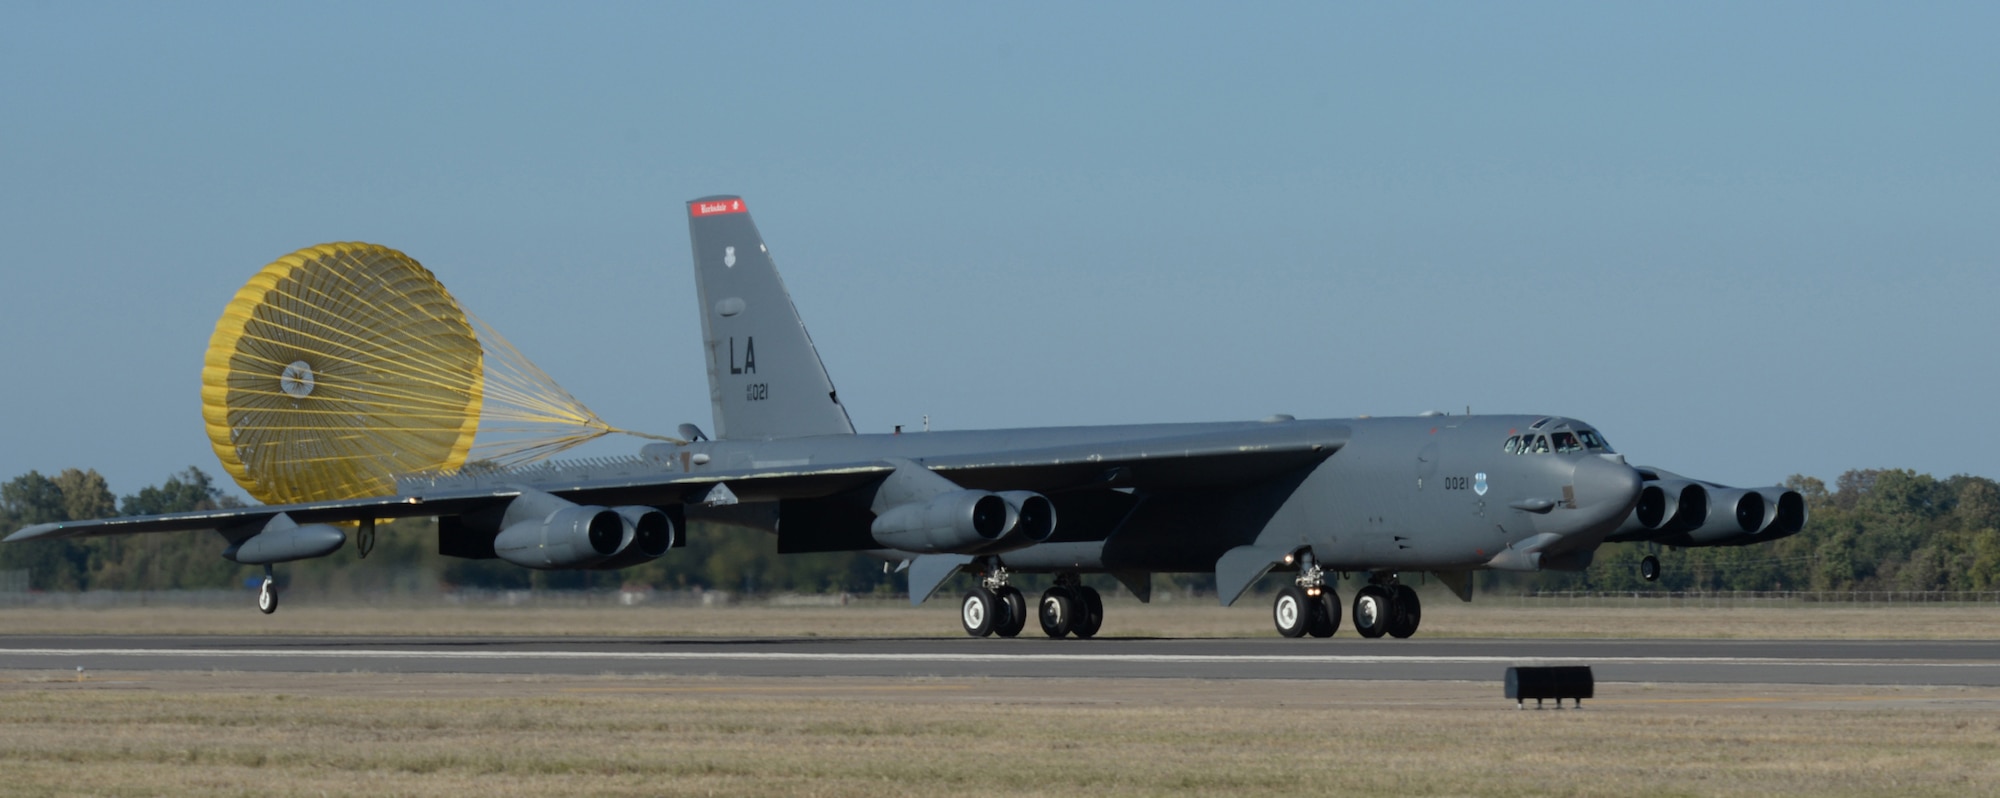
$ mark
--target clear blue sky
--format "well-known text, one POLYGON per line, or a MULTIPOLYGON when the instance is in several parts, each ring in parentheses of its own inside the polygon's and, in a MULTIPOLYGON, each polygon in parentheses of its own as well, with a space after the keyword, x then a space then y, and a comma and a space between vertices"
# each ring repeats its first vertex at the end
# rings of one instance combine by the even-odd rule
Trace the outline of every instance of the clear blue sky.
POLYGON ((275 257, 318 242, 363 239, 408 251, 575 394, 616 424, 655 431, 709 421, 682 201, 715 192, 746 196, 858 426, 967 428, 1460 411, 1560 413, 1595 422, 1632 460, 1739 485, 1874 466, 2000 476, 1995 343, 2000 341, 2000 5, 1988 3, 1163 4, 757 3, 44 3, 0 2, 0 378, 0 476, 92 466, 127 494, 192 464, 221 476, 201 427, 198 371, 216 316, 244 280, 275 257))

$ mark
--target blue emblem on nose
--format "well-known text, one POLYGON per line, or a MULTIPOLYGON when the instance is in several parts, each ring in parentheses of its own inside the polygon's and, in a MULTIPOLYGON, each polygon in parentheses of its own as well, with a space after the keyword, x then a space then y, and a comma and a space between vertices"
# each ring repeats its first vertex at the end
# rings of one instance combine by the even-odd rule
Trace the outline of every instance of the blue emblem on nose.
POLYGON ((1483 497, 1488 491, 1487 473, 1483 472, 1479 472, 1475 474, 1473 489, 1476 494, 1483 497))

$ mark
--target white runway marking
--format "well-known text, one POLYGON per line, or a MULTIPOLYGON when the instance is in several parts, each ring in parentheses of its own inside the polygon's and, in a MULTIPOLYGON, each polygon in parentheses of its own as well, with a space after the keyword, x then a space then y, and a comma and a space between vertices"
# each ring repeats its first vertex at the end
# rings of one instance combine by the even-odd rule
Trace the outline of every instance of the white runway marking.
POLYGON ((996 663, 1077 662, 1145 664, 1314 664, 1337 665, 1423 664, 1590 665, 1621 664, 1668 665, 1817 666, 1980 668, 2000 667, 2000 662, 1931 662, 1884 660, 1713 657, 1547 657, 1387 655, 1209 655, 1111 654, 1015 654, 734 652, 450 651, 419 651, 387 649, 325 650, 228 649, 0 649, 0 655, 67 657, 100 656, 321 658, 325 659, 492 660, 753 661, 996 663))

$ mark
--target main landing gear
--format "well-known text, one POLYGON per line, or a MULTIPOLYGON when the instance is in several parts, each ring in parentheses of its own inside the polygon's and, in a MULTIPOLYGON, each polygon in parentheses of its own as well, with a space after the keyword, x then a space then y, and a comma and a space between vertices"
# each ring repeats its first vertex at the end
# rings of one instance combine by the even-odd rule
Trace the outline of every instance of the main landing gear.
POLYGON ((1356 593, 1353 611, 1356 630, 1365 638, 1380 638, 1386 634, 1399 639, 1411 637, 1419 628, 1421 617, 1421 603, 1414 589, 1392 581, 1392 576, 1389 580, 1373 581, 1356 593))
POLYGON ((961 622, 967 634, 976 637, 984 637, 994 634, 1009 638, 1017 636, 1024 627, 1027 619, 1027 607, 1024 596, 1020 590, 1007 584, 1008 574, 1004 567, 995 566, 982 573, 979 585, 965 597, 961 606, 961 622))
POLYGON ((1059 639, 1072 634, 1081 639, 1093 638, 1102 626, 1104 612, 1101 596, 1094 588, 1083 585, 1075 574, 1058 574, 1056 583, 1042 594, 1038 612, 1040 624, 1045 634, 1052 639, 1059 639))
POLYGON ((1330 637, 1337 632, 1341 619, 1341 608, 1337 593, 1326 584, 1325 573, 1307 554, 1302 562, 1295 585, 1284 587, 1274 600, 1273 617, 1276 628, 1283 637, 1296 638, 1308 635, 1317 638, 1330 637))
POLYGON ((1655 555, 1647 555, 1640 561, 1639 568, 1640 575, 1645 581, 1652 582, 1657 581, 1661 574, 1661 563, 1655 555))
MULTIPOLYGON (((962 626, 968 635, 976 637, 990 636, 1015 637, 1024 629, 1030 613, 1022 591, 1008 584, 1009 574, 1004 567, 995 565, 980 572, 980 584, 965 596, 961 605, 962 626)), ((1075 574, 1058 574, 1055 585, 1042 594, 1035 608, 1035 614, 1044 633, 1049 637, 1059 639, 1071 635, 1086 639, 1094 636, 1101 628, 1104 613, 1101 595, 1093 588, 1083 585, 1075 574)))
MULTIPOLYGON (((1332 636, 1339 627, 1341 616, 1338 595, 1326 582, 1324 572, 1308 558, 1304 561, 1296 584, 1282 589, 1274 600, 1273 619, 1280 634, 1288 638, 1311 636, 1321 638, 1332 636)), ((1373 639, 1388 636, 1403 639, 1413 636, 1421 623, 1421 601, 1413 588, 1399 583, 1393 574, 1375 574, 1370 577, 1370 583, 1358 590, 1353 600, 1352 617, 1355 629, 1362 637, 1373 639)))

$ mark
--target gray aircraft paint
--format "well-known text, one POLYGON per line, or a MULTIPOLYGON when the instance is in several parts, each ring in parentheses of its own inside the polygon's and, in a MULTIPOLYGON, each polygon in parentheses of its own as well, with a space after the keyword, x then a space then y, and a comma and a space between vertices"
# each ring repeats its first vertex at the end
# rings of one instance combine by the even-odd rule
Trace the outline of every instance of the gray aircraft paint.
MULTIPOLYGON (((1306 563, 1391 584, 1399 573, 1434 572, 1467 600, 1472 569, 1581 569, 1606 538, 1678 545, 1743 545, 1796 533, 1803 510, 1791 514, 1784 529, 1765 531, 1775 513, 1719 512, 1649 528, 1632 512, 1648 479, 1680 491, 1695 483, 1667 472, 1635 470, 1608 449, 1519 454, 1504 449, 1512 436, 1590 431, 1588 424, 1556 416, 1512 415, 1250 421, 856 435, 743 201, 716 195, 687 204, 717 439, 646 445, 635 459, 546 464, 500 472, 411 476, 389 497, 38 525, 18 531, 11 541, 215 528, 234 544, 263 531, 292 544, 291 526, 416 516, 439 516, 440 549, 456 556, 495 557, 492 539, 524 495, 544 505, 555 499, 595 509, 651 506, 676 515, 774 531, 780 552, 857 551, 908 567, 912 601, 922 601, 958 570, 1113 574, 1144 599, 1152 572, 1213 572, 1224 605, 1272 570, 1301 571, 1306 563), (872 521, 899 505, 956 489, 1041 493, 1054 503, 1058 524, 1048 541, 1002 552, 958 551, 922 555, 883 547, 870 530, 872 521)), ((1717 496, 1770 495, 1770 507, 1794 500, 1776 488, 1745 492, 1699 482, 1717 496)))

